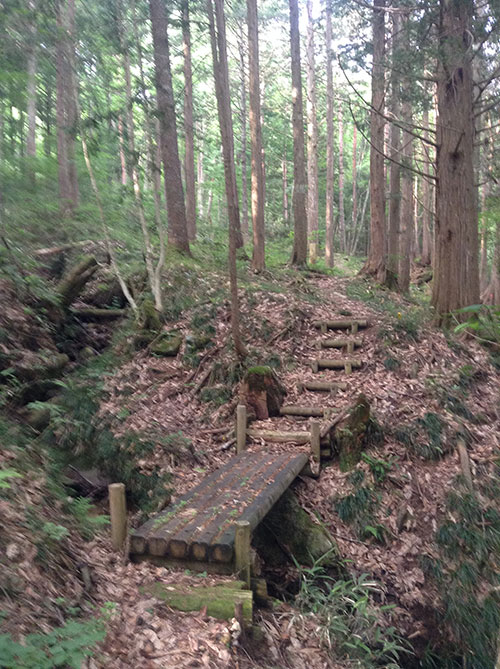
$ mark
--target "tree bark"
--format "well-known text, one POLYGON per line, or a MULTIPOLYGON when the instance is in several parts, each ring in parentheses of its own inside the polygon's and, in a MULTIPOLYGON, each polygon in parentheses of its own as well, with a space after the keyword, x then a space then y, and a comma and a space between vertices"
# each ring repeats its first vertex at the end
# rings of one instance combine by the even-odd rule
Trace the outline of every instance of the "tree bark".
POLYGON ((265 206, 264 193, 263 149, 262 140, 259 57, 258 36, 258 13, 256 0, 247 0, 247 10, 249 57, 250 122, 251 144, 251 202, 253 233, 253 247, 252 266, 254 270, 261 271, 265 266, 265 229, 264 212, 265 206))
MULTIPOLYGON (((399 246, 401 198, 401 171, 400 167, 401 155, 401 130, 397 122, 390 125, 390 142, 391 150, 390 154, 391 160, 389 171, 389 211, 387 268, 385 284, 391 289, 395 289, 398 284, 399 246)), ((400 90, 401 85, 399 67, 397 63, 400 57, 401 41, 401 15, 396 11, 392 16, 393 25, 392 32, 392 59, 391 82, 391 113, 398 121, 401 113, 400 90)))
POLYGON ((326 122, 326 198, 325 221, 326 232, 325 247, 325 258, 327 266, 331 268, 334 266, 334 138, 333 115, 334 104, 332 63, 333 57, 331 42, 332 42, 332 11, 331 0, 327 0, 326 7, 326 32, 325 36, 326 44, 326 64, 327 74, 326 91, 327 99, 326 122))
POLYGON ((342 101, 339 99, 338 118, 339 146, 339 229, 341 250, 342 254, 346 252, 346 240, 345 219, 344 196, 344 141, 343 118, 343 114, 342 101))
POLYGON ((308 205, 307 212, 309 247, 309 263, 316 263, 318 256, 318 138, 316 95, 314 41, 314 32, 312 0, 307 0, 307 12, 308 16, 307 33, 307 128, 308 135, 307 148, 308 188, 308 205))
MULTIPOLYGON (((357 217, 357 126, 355 122, 353 126, 352 155, 352 206, 351 229, 349 237, 351 239, 354 232, 354 229, 357 217)), ((348 251, 349 246, 346 242, 346 254, 348 251)))
POLYGON ((288 182, 287 165, 286 144, 285 146, 282 161, 282 209, 283 221, 285 225, 288 225, 289 219, 288 191, 288 182))
POLYGON ((291 262, 295 265, 305 265, 307 258, 307 247, 306 180, 304 142, 303 109, 300 50, 299 15, 298 0, 289 0, 290 18, 291 63, 292 79, 293 130, 294 164, 293 210, 294 218, 294 243, 291 262))
POLYGON ((226 33, 223 0, 214 0, 215 8, 215 18, 212 0, 207 0, 207 8, 209 24, 215 85, 224 164, 226 198, 229 223, 229 265, 231 300, 231 320, 233 341, 236 352, 240 358, 244 358, 247 353, 240 334, 240 320, 236 265, 236 250, 238 242, 238 232, 241 239, 238 197, 234 157, 234 145, 230 95, 228 64, 227 60, 226 33))
POLYGON ((75 204, 72 199, 72 191, 70 182, 68 150, 68 127, 66 90, 69 85, 67 78, 68 68, 67 61, 68 57, 67 40, 67 13, 64 0, 58 0, 56 7, 57 37, 56 46, 56 107, 57 141, 58 177, 60 208, 63 216, 71 215, 75 204))
MULTIPOLYGON (((30 13, 28 29, 28 35, 29 41, 27 55, 27 89, 26 93, 27 105, 27 115, 28 125, 26 149, 27 156, 31 159, 36 158, 36 127, 37 105, 37 84, 36 80, 37 70, 37 51, 36 42, 37 38, 36 15, 36 0, 29 0, 28 7, 30 13)), ((33 185, 35 181, 35 176, 34 165, 30 163, 29 170, 29 177, 33 185)))
POLYGON ((153 40, 158 113, 160 126, 160 145, 164 170, 164 179, 168 216, 168 244, 182 253, 190 254, 186 214, 181 174, 181 166, 179 156, 175 109, 171 73, 166 11, 162 0, 149 0, 153 40))
MULTIPOLYGON (((413 183, 413 172, 411 171, 413 142, 412 137, 409 133, 403 131, 403 145, 401 155, 401 161, 403 166, 401 170, 401 200, 400 223, 399 246, 398 281, 398 288, 400 292, 405 293, 409 292, 410 280, 410 268, 412 237, 414 226, 413 183)), ((404 100, 402 107, 402 119, 405 124, 411 125, 412 121, 412 110, 410 100, 404 100)))
POLYGON ((384 155, 384 128, 385 124, 383 116, 385 95, 384 78, 384 65, 385 17, 384 12, 385 0, 374 0, 373 9, 373 50, 371 110, 370 117, 370 136, 371 140, 370 157, 370 240, 368 258, 362 271, 373 276, 382 284, 385 280, 385 248, 386 244, 385 223, 385 200, 384 155))
MULTIPOLYGON (((432 201, 431 186, 428 178, 424 177, 422 189, 422 252, 421 261, 423 265, 427 266, 431 264, 432 256, 431 213, 432 215, 432 201)), ((425 108, 422 123, 425 129, 423 134, 424 140, 428 138, 428 132, 427 128, 429 121, 429 113, 425 108)), ((430 172, 432 168, 428 160, 426 170, 430 172)), ((427 151, 426 146, 423 151, 427 151)))
POLYGON ((196 240, 196 205, 195 182, 194 153, 193 95, 191 48, 190 20, 189 15, 189 4, 188 0, 182 0, 181 11, 182 9, 182 24, 184 67, 184 80, 185 84, 184 93, 184 122, 185 144, 185 158, 184 162, 185 172, 186 200, 186 217, 188 237, 190 241, 196 240))
POLYGON ((473 150, 474 136, 472 63, 473 51, 471 41, 471 18, 473 10, 472 0, 457 3, 441 0, 438 35, 440 56, 439 63, 437 91, 438 107, 437 130, 437 165, 435 266, 432 299, 438 323, 448 322, 450 312, 479 302, 479 287, 476 190, 474 185, 473 150))
POLYGON ((240 108, 241 130, 241 148, 240 157, 241 179, 241 220, 242 234, 245 240, 248 241, 249 235, 248 208, 248 189, 247 166, 247 117, 248 113, 247 106, 247 94, 245 70, 245 56, 247 52, 244 41, 244 34, 243 27, 241 24, 239 36, 240 72, 240 108))
POLYGON ((67 124, 67 141, 68 171, 71 201, 74 207, 78 206, 79 196, 79 192, 76 159, 76 137, 79 118, 77 107, 77 84, 75 66, 75 0, 67 0, 67 32, 66 49, 67 57, 65 61, 67 71, 65 93, 65 101, 67 124))

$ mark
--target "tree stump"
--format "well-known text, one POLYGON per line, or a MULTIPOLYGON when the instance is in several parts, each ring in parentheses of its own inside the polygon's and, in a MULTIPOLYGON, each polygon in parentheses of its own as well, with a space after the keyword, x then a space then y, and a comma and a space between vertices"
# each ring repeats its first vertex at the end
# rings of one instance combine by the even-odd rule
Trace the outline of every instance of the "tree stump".
POLYGON ((272 416, 278 416, 286 393, 286 391, 272 368, 265 366, 259 366, 248 369, 242 382, 240 393, 240 403, 246 405, 249 413, 249 418, 266 419, 272 416))
POLYGON ((337 424, 333 439, 333 444, 339 454, 341 471, 347 471, 351 469, 360 461, 362 452, 366 447, 370 438, 373 433, 374 422, 371 417, 369 401, 364 394, 360 394, 351 410, 344 420, 337 424))

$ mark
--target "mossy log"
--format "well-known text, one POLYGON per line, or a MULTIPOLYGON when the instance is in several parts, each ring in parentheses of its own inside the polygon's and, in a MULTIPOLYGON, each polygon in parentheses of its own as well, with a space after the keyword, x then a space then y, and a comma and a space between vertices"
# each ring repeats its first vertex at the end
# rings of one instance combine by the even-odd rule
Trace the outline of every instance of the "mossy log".
POLYGON ((175 357, 178 353, 181 347, 183 341, 183 337, 181 333, 177 331, 168 331, 170 332, 165 332, 158 336, 150 345, 150 352, 155 355, 169 357, 175 357))
POLYGON ((222 620, 229 620, 235 616, 235 604, 242 603, 243 623, 247 626, 252 625, 253 611, 253 591, 243 589, 245 585, 242 581, 236 581, 213 586, 202 586, 168 585, 158 582, 140 588, 141 592, 160 600, 171 608, 185 612, 199 611, 206 607, 207 615, 222 620))
POLYGON ((157 332, 161 329, 162 323, 160 315, 151 299, 147 299, 142 302, 139 311, 139 326, 140 330, 157 332))
POLYGON ((99 322, 118 319, 126 315, 126 309, 114 309, 83 307, 81 308, 73 309, 74 315, 80 319, 86 321, 95 322, 99 322))
POLYGON ((243 379, 240 391, 240 404, 245 404, 248 410, 249 418, 255 417, 260 420, 279 415, 280 409, 283 403, 286 391, 272 368, 265 366, 258 366, 248 369, 243 379))
POLYGON ((253 545, 267 566, 276 567, 293 561, 292 556, 300 565, 311 566, 318 560, 327 554, 323 563, 325 567, 338 567, 340 563, 340 557, 337 545, 333 538, 323 525, 316 523, 300 505, 296 497, 291 490, 287 490, 267 515, 264 520, 256 529, 253 536, 253 545))
POLYGON ((86 256, 60 281, 56 289, 59 296, 60 303, 63 308, 68 308, 80 293, 85 285, 97 270, 98 266, 96 259, 92 256, 86 256))
POLYGON ((358 348, 362 346, 362 340, 355 338, 341 338, 337 339, 330 339, 324 340, 319 342, 319 348, 342 348, 346 347, 350 344, 352 344, 354 348, 358 348))
POLYGON ((368 327, 369 323, 367 319, 342 319, 340 320, 328 320, 322 321, 318 320, 313 322, 314 327, 320 329, 348 329, 352 328, 353 324, 357 324, 358 328, 368 327))
POLYGON ((339 454, 340 464, 341 471, 347 471, 351 469, 360 461, 362 452, 366 448, 372 422, 369 402, 364 394, 360 394, 357 399, 356 402, 344 419, 336 425, 333 441, 335 447, 339 454))

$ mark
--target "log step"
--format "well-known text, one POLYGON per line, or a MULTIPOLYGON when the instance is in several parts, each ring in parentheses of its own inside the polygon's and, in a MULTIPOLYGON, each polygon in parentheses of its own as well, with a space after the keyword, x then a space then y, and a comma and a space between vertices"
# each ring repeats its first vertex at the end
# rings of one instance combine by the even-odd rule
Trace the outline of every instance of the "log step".
POLYGON ((357 369, 361 368, 362 364, 361 360, 349 359, 321 359, 321 358, 312 362, 312 368, 313 372, 317 373, 321 369, 353 369, 357 369))
POLYGON ((325 417, 323 416, 339 411, 336 409, 330 408, 324 409, 317 407, 307 406, 291 405, 286 406, 282 406, 280 410, 280 415, 285 416, 292 416, 315 417, 325 417))
POLYGON ((340 348, 349 347, 350 344, 354 348, 358 348, 362 346, 362 339, 355 339, 341 338, 339 339, 329 339, 318 342, 318 348, 340 348))
POLYGON ((297 388, 298 392, 303 392, 304 390, 313 391, 317 391, 330 392, 338 390, 348 390, 348 384, 341 382, 308 381, 306 382, 301 382, 297 384, 297 388))
MULTIPOLYGON (((286 443, 305 444, 309 443, 311 439, 311 435, 309 431, 281 431, 261 429, 254 429, 252 428, 247 430, 247 436, 252 439, 262 439, 269 442, 276 443, 286 443)), ((326 446, 329 445, 329 439, 325 437, 320 442, 326 446)))
POLYGON ((338 320, 313 321, 313 326, 324 331, 331 329, 350 329, 353 333, 357 332, 359 328, 369 327, 369 323, 367 319, 342 319, 338 320))

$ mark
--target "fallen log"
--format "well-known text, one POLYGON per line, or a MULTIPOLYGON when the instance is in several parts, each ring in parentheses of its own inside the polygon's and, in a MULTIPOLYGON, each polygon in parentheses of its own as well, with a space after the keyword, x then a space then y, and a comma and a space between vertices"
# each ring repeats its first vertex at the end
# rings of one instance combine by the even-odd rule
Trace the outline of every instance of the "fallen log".
POLYGON ((60 303, 63 308, 68 308, 80 293, 85 285, 97 270, 98 266, 96 259, 92 256, 86 256, 61 280, 57 286, 56 291, 59 295, 60 303))
POLYGON ((91 322, 113 320, 124 317, 127 313, 125 309, 111 309, 101 308, 83 307, 73 309, 73 312, 76 317, 82 320, 91 322))
POLYGON ((321 408, 309 406, 290 405, 286 406, 282 406, 280 410, 280 415, 285 416, 292 416, 315 417, 323 417, 325 413, 325 410, 321 408))
POLYGON ((358 328, 364 327, 368 327, 369 323, 367 319, 343 319, 337 320, 314 321, 313 324, 314 327, 320 329, 349 329, 354 326, 355 330, 357 325, 358 328))
POLYGON ((362 339, 355 339, 342 338, 338 339, 330 339, 324 340, 319 342, 319 348, 342 348, 347 347, 351 344, 356 348, 362 346, 362 339))

